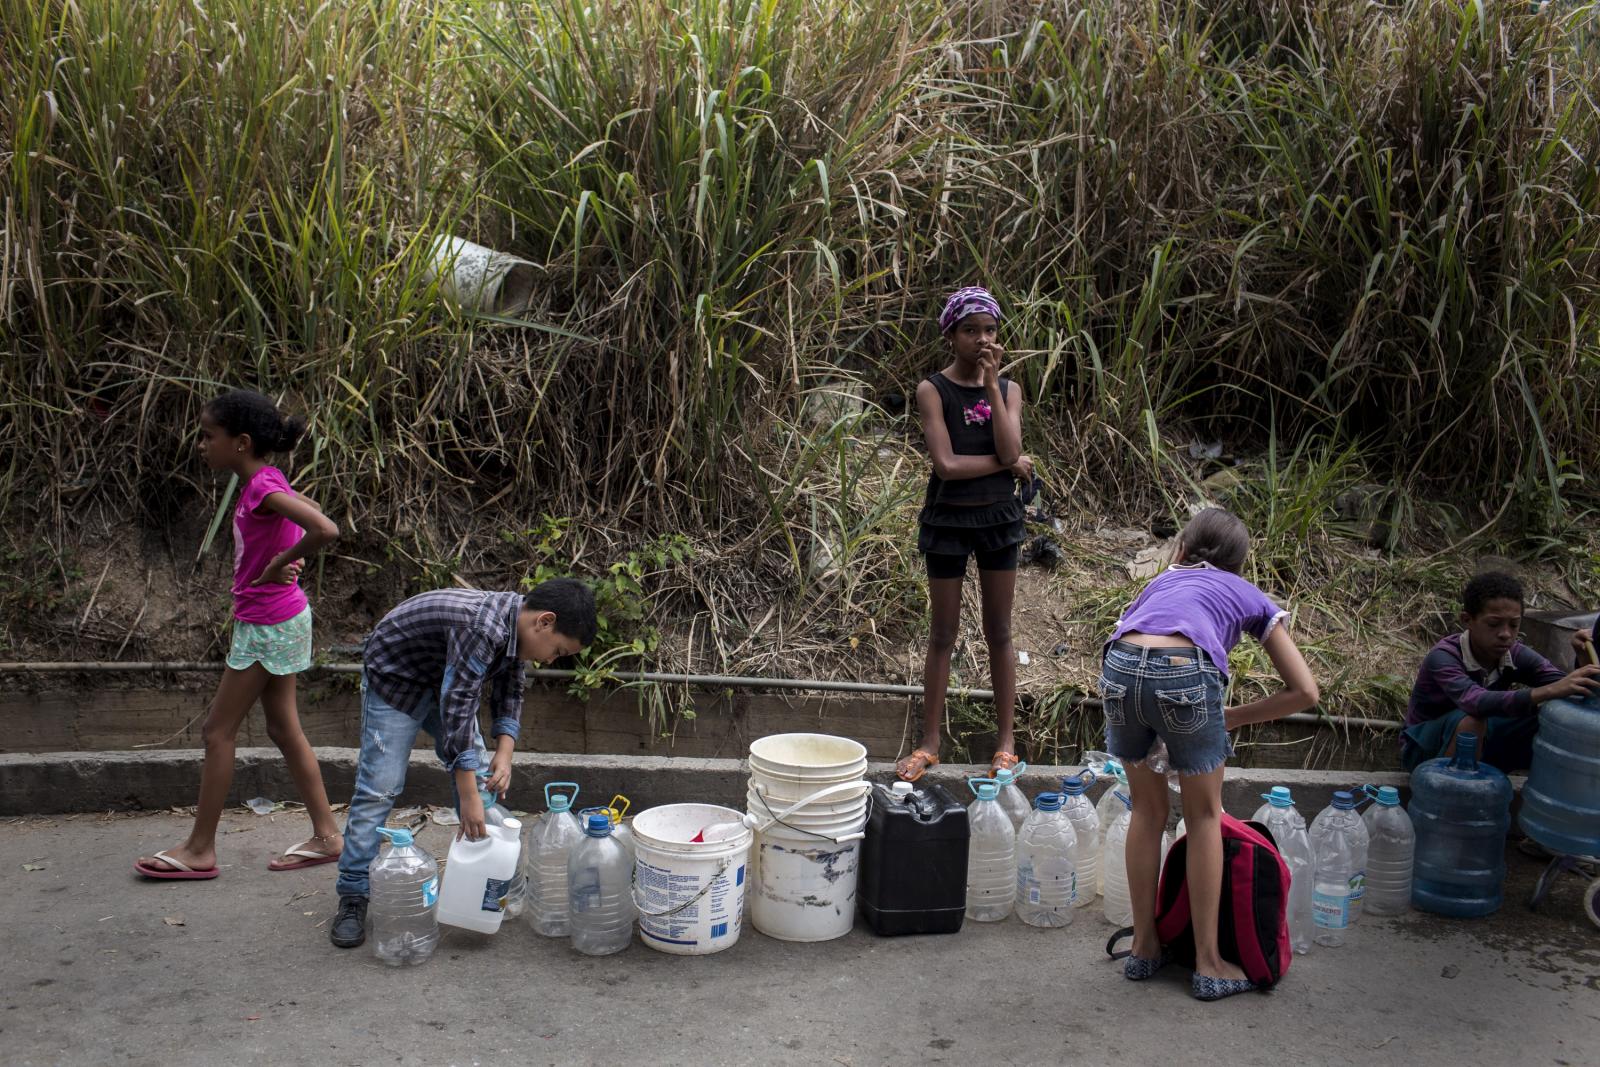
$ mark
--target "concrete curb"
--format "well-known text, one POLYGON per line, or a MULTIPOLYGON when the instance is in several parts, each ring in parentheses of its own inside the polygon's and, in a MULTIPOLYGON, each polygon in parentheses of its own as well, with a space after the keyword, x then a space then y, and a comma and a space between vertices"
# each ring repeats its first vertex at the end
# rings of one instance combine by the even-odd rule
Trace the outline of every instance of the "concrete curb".
MULTIPOLYGON (((160 809, 194 804, 203 756, 200 750, 0 753, 0 815, 160 809)), ((516 753, 512 808, 543 811, 542 785, 548 781, 573 780, 581 785, 580 806, 607 802, 616 792, 630 796, 635 811, 659 804, 685 802, 715 803, 743 810, 748 773, 742 760, 712 758, 516 753)), ((1259 795, 1275 784, 1292 788, 1298 809, 1308 818, 1328 804, 1334 791, 1360 784, 1394 785, 1407 794, 1409 776, 1403 773, 1229 768, 1224 779, 1224 807, 1234 815, 1247 816, 1260 804, 1259 795)), ((276 748, 241 748, 237 750, 230 805, 258 796, 290 801, 298 796, 276 748)), ((412 753, 404 802, 452 803, 449 777, 432 755, 423 750, 412 753)), ((337 804, 352 794, 358 749, 325 747, 316 749, 330 797, 337 804)), ((943 785, 963 800, 969 796, 965 779, 987 774, 987 766, 945 764, 929 770, 923 781, 943 785)), ((1059 787, 1059 778, 1079 768, 1029 766, 1019 783, 1029 796, 1059 787)), ((870 763, 867 776, 876 782, 893 781, 892 763, 870 763)))

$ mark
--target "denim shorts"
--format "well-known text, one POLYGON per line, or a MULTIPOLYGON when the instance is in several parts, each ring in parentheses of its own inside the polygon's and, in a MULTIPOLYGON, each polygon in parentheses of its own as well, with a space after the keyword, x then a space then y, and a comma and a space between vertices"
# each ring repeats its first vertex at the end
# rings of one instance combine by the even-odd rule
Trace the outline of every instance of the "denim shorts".
POLYGON ((1099 686, 1106 720, 1107 751, 1121 762, 1137 764, 1145 759, 1158 736, 1166 745, 1171 768, 1181 774, 1207 774, 1223 764, 1232 750, 1224 718, 1225 683, 1221 673, 1203 650, 1184 646, 1145 648, 1116 640, 1106 649, 1099 686))

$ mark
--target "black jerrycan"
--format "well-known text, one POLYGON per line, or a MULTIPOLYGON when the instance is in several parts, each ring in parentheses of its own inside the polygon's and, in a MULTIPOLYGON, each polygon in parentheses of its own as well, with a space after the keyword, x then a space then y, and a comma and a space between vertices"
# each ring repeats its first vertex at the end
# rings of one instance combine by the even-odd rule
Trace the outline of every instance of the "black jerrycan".
POLYGON ((891 786, 874 784, 859 874, 858 897, 862 914, 875 933, 886 936, 959 932, 965 915, 969 835, 967 809, 942 786, 896 782, 891 786))

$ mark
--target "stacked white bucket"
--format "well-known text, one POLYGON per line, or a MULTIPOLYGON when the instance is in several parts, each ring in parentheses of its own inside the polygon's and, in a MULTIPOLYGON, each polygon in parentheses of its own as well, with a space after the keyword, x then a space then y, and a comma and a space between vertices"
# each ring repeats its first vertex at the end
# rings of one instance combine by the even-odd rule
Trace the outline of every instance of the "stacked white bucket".
POLYGON ((750 917, 757 930, 776 939, 800 942, 825 941, 845 935, 851 929, 855 910, 860 844, 865 829, 871 785, 866 780, 867 750, 854 740, 823 734, 798 733, 767 736, 750 744, 747 810, 755 827, 754 889, 750 897, 750 917))

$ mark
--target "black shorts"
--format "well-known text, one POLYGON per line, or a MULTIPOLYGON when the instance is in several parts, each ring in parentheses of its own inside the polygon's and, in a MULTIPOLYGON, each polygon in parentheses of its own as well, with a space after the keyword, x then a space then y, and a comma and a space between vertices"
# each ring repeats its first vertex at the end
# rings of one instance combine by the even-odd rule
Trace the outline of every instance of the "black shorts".
POLYGON ((924 553, 929 577, 936 579, 965 578, 968 555, 975 556, 979 571, 1013 571, 1017 570, 1020 545, 1014 544, 998 549, 974 549, 967 553, 924 553))

